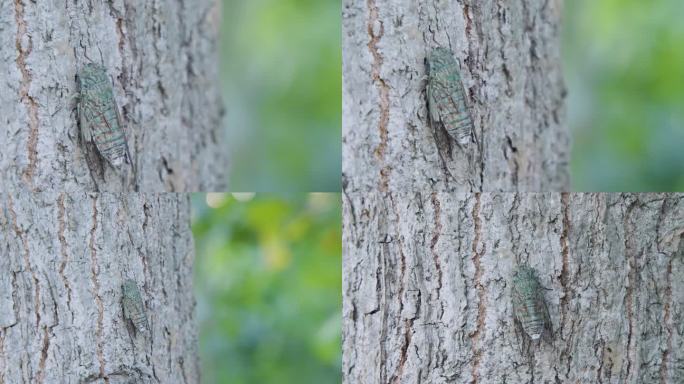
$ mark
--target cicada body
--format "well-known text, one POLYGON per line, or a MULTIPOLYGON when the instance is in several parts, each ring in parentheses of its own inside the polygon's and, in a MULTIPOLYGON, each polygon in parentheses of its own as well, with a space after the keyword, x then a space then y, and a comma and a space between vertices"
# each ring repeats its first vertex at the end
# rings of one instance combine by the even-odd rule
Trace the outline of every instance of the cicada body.
POLYGON ((136 332, 139 331, 143 332, 150 329, 146 316, 144 306, 141 295, 136 282, 131 279, 126 279, 122 285, 123 297, 123 306, 124 318, 129 321, 134 325, 136 332))
POLYGON ((111 80, 104 67, 96 64, 88 63, 80 70, 77 76, 79 91, 78 111, 81 134, 85 142, 92 142, 100 155, 114 168, 118 171, 123 171, 131 161, 123 124, 114 95, 111 80))
POLYGON ((447 132, 460 146, 464 146, 471 142, 474 129, 474 125, 466 101, 466 95, 462 83, 457 63, 451 51, 445 48, 440 47, 432 50, 426 60, 428 78, 427 89, 428 108, 431 124, 440 124, 447 132))
POLYGON ((517 327, 534 342, 541 339, 551 342, 552 336, 552 326, 548 310, 543 293, 544 289, 540 284, 535 270, 527 265, 521 265, 514 271, 512 289, 512 299, 514 318, 517 327))

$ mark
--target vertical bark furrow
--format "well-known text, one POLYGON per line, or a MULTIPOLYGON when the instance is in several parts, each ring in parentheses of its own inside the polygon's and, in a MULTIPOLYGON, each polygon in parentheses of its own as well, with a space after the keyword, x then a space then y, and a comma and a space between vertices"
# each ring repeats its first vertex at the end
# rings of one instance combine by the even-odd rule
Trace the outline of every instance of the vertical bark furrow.
POLYGON ((441 215, 441 211, 440 202, 436 193, 431 194, 431 201, 434 211, 434 230, 430 245, 430 248, 432 253, 436 271, 437 273, 437 285, 436 296, 437 300, 440 300, 440 293, 442 286, 442 271, 439 259, 439 255, 436 251, 435 248, 439 240, 440 235, 442 230, 441 215))
POLYGON ((407 354, 409 346, 410 346, 413 329, 413 325, 414 319, 405 319, 403 324, 404 330, 403 329, 404 338, 403 343, 400 348, 399 360, 398 367, 395 373, 390 381, 393 384, 400 383, 402 379, 405 364, 408 358, 407 354))
POLYGON ((37 380, 36 378, 37 383, 43 383, 45 375, 45 366, 47 359, 50 343, 50 336, 48 332, 48 327, 44 325, 43 329, 44 333, 43 338, 40 360, 38 365, 37 380))
POLYGON ((25 105, 28 118, 28 135, 26 152, 28 160, 28 164, 23 172, 23 176, 26 183, 33 187, 33 175, 35 171, 37 163, 37 152, 36 148, 37 144, 38 128, 38 107, 34 98, 30 95, 32 79, 31 71, 27 67, 26 59, 31 52, 33 43, 31 35, 27 33, 27 26, 25 18, 25 6, 22 0, 14 0, 15 8, 15 20, 17 25, 16 44, 16 48, 18 53, 16 61, 19 70, 21 74, 21 80, 19 98, 25 105))
POLYGON ((66 219, 65 202, 66 194, 62 193, 59 197, 58 202, 58 234, 60 246, 60 252, 62 259, 58 271, 66 290, 66 303, 68 311, 71 312, 71 300, 72 290, 70 286, 69 281, 65 273, 65 269, 69 262, 69 251, 65 235, 66 227, 66 219))
MULTIPOLYGON (((379 255, 378 268, 376 272, 376 281, 379 286, 378 306, 377 308, 380 312, 382 324, 380 331, 381 333, 381 339, 387 339, 390 328, 388 323, 389 311, 387 310, 388 302, 387 281, 391 279, 386 268, 387 256, 389 246, 387 242, 379 255)), ((386 383, 390 364, 386 363, 382 363, 382 369, 378 372, 379 376, 378 383, 386 383)), ((386 344, 379 344, 380 349, 378 358, 380 362, 388 362, 388 355, 387 351, 388 347, 386 344)), ((372 311, 368 313, 372 315, 376 313, 376 311, 372 311)), ((373 321, 373 318, 368 319, 373 321)))
MULTIPOLYGON (((412 274, 416 272, 406 255, 403 237, 394 230, 391 237, 398 247, 400 268, 399 284, 397 297, 399 298, 399 304, 397 325, 401 327, 400 335, 401 339, 399 347, 399 354, 397 366, 388 382, 394 384, 402 382, 405 367, 409 359, 409 349, 411 345, 413 335, 415 331, 413 327, 415 321, 418 317, 420 312, 420 291, 418 291, 418 298, 414 297, 411 293, 415 291, 415 286, 412 274)), ((400 219, 402 207, 398 207, 393 195, 389 194, 389 200, 395 219, 395 225, 400 225, 401 221, 400 219)), ((389 286, 393 285, 385 283, 389 286)))
POLYGON ((98 200, 96 195, 91 196, 92 201, 91 205, 92 211, 90 235, 89 246, 91 261, 91 281, 93 288, 93 295, 97 309, 96 333, 96 351, 99 364, 99 377, 108 382, 108 379, 105 375, 105 362, 103 350, 103 329, 104 307, 102 301, 100 290, 100 285, 98 278, 100 268, 98 263, 96 247, 96 234, 98 226, 98 210, 97 208, 98 200))
POLYGON ((661 384, 668 384, 668 368, 670 352, 672 348, 672 344, 673 332, 670 315, 670 311, 672 299, 672 266, 673 260, 670 260, 667 265, 667 269, 665 275, 665 290, 664 297, 665 299, 663 311, 663 322, 666 334, 666 347, 662 352, 660 370, 660 380, 661 384))
POLYGON ((368 24, 367 29, 370 40, 367 45, 373 59, 371 67, 371 75, 372 81, 376 86, 379 99, 379 117, 378 126, 379 142, 374 151, 374 155, 379 163, 380 168, 379 177, 379 187, 381 191, 387 191, 390 172, 390 168, 386 164, 385 155, 388 143, 389 105, 389 88, 385 81, 381 76, 381 71, 383 62, 383 58, 379 51, 378 44, 384 33, 384 25, 379 16, 379 11, 375 0, 367 0, 368 14, 368 24))
POLYGON ((635 316, 638 316, 638 311, 635 312, 635 292, 637 281, 637 270, 638 266, 637 257, 637 252, 635 245, 631 236, 636 234, 631 222, 633 210, 637 207, 637 203, 636 199, 629 204, 624 215, 624 241, 625 257, 627 258, 628 272, 628 283, 626 291, 625 302, 628 324, 628 332, 626 341, 627 349, 627 362, 625 375, 625 379, 629 381, 635 376, 632 369, 636 370, 639 368, 635 364, 637 357, 636 338, 633 338, 636 325, 636 321, 635 316))
POLYGON ((31 256, 30 257, 29 244, 25 232, 19 225, 17 221, 17 214, 14 208, 13 200, 11 196, 8 196, 8 207, 12 220, 14 230, 23 247, 23 260, 27 270, 30 274, 32 279, 34 291, 34 314, 36 318, 36 327, 39 327, 41 320, 41 315, 40 308, 41 304, 40 287, 39 281, 30 260, 31 256))
POLYGON ((561 198, 562 230, 560 238, 560 243, 562 258, 562 266, 560 274, 560 282, 563 292, 563 293, 560 303, 560 336, 563 337, 565 336, 564 328, 566 323, 566 319, 568 303, 570 299, 569 282, 569 250, 568 237, 570 229, 569 206, 569 193, 562 193, 561 198))
POLYGON ((474 286, 477 291, 477 295, 478 299, 477 308, 476 329, 471 336, 473 353, 473 363, 471 373, 473 383, 476 384, 479 380, 479 369, 482 352, 480 348, 480 333, 484 330, 486 313, 486 297, 485 286, 482 281, 483 273, 481 259, 484 253, 485 245, 480 243, 481 235, 481 220, 480 215, 481 197, 480 193, 476 193, 472 213, 472 218, 474 225, 474 239, 472 245, 472 260, 474 267, 474 286), (478 245, 481 245, 481 251, 478 251, 478 245))

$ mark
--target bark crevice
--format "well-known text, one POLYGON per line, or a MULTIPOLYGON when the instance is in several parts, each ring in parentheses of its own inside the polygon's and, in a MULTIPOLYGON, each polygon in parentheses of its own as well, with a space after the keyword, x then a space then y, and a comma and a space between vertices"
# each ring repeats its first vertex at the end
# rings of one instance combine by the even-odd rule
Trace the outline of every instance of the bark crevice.
POLYGON ((93 285, 93 294, 97 308, 96 337, 96 351, 99 364, 99 378, 103 378, 107 384, 108 379, 105 373, 105 362, 103 350, 103 328, 104 308, 100 292, 100 284, 98 279, 99 271, 99 267, 96 248, 96 233, 98 226, 98 207, 97 209, 98 200, 96 196, 91 195, 92 203, 92 218, 91 216, 92 225, 90 232, 90 238, 89 247, 91 258, 91 281, 93 285))
POLYGON ((22 243, 23 251, 23 260, 31 276, 34 288, 34 310, 36 318, 36 327, 40 326, 41 316, 40 308, 41 304, 40 287, 39 281, 30 261, 30 255, 29 244, 25 232, 19 225, 17 221, 17 214, 14 209, 13 198, 8 195, 8 207, 12 220, 15 233, 22 243))
POLYGON ((387 191, 391 169, 386 163, 385 154, 388 143, 388 129, 390 108, 389 91, 389 87, 381 75, 381 70, 383 63, 383 58, 378 48, 378 44, 384 34, 384 25, 378 16, 379 11, 375 0, 367 0, 368 14, 368 22, 367 29, 370 40, 367 46, 373 58, 371 70, 371 77, 376 86, 378 92, 380 115, 378 123, 378 132, 380 141, 374 151, 377 160, 381 163, 379 187, 381 191, 387 191))
POLYGON ((44 379, 46 362, 50 345, 50 341, 49 328, 46 326, 44 326, 44 330, 43 339, 40 359, 38 367, 37 380, 38 383, 43 383, 44 379))
POLYGON ((62 259, 58 271, 67 292, 66 302, 68 311, 71 312, 71 300, 72 290, 67 277, 65 274, 65 269, 69 261, 69 255, 67 242, 65 236, 66 224, 65 200, 66 196, 63 192, 59 197, 58 202, 58 234, 60 245, 60 251, 62 259))
POLYGON ((436 296, 439 301, 440 298, 440 293, 442 286, 442 271, 438 253, 436 251, 436 246, 439 240, 442 228, 441 219, 441 209, 440 202, 436 193, 432 193, 431 200, 433 206, 434 212, 434 226, 435 224, 433 235, 431 241, 430 247, 437 274, 437 285, 436 296))
POLYGON ((629 380, 632 374, 633 363, 636 358, 636 346, 633 339, 633 335, 635 326, 634 301, 634 290, 637 283, 637 267, 638 269, 637 251, 629 236, 635 233, 631 224, 632 212, 637 206, 638 200, 633 200, 628 206, 625 213, 623 226, 624 234, 624 240, 625 256, 629 259, 627 260, 628 268, 628 285, 626 290, 625 301, 628 323, 628 331, 626 343, 627 345, 627 356, 626 379, 629 380))
POLYGON ((32 76, 30 71, 27 66, 26 60, 32 50, 32 37, 27 32, 27 24, 24 16, 25 6, 22 0, 15 0, 15 21, 17 25, 17 31, 15 43, 18 54, 16 61, 17 65, 22 77, 19 90, 19 99, 24 102, 29 118, 29 130, 27 144, 27 150, 29 163, 23 172, 23 176, 27 184, 32 185, 33 181, 33 177, 37 164, 37 154, 38 128, 39 124, 38 117, 38 106, 36 101, 30 94, 30 89, 32 81, 32 76))
POLYGON ((562 228, 561 232, 560 241, 562 264, 560 275, 560 283, 563 291, 563 295, 560 301, 560 310, 561 318, 560 333, 563 338, 564 336, 564 328, 566 320, 567 308, 570 298, 569 275, 569 249, 568 238, 570 229, 569 206, 569 193, 561 193, 561 200, 562 228))
POLYGON ((477 308, 476 329, 471 335, 472 346, 473 350, 473 360, 471 374, 473 382, 475 384, 479 381, 479 369, 482 352, 479 344, 481 332, 484 330, 486 314, 486 297, 485 286, 482 281, 483 271, 483 267, 481 259, 485 251, 485 245, 481 244, 482 249, 478 251, 478 247, 481 237, 481 220, 480 216, 481 198, 481 193, 475 193, 475 201, 472 212, 472 218, 474 225, 474 239, 472 245, 472 260, 474 267, 474 287, 476 288, 478 299, 477 308))
POLYGON ((671 321, 671 316, 670 312, 672 303, 672 269, 673 257, 667 265, 665 284, 665 299, 663 313, 663 322, 665 330, 667 334, 666 339, 666 348, 663 350, 661 358, 660 374, 661 378, 661 384, 667 384, 668 380, 668 369, 669 357, 671 352, 672 346, 673 329, 671 321))

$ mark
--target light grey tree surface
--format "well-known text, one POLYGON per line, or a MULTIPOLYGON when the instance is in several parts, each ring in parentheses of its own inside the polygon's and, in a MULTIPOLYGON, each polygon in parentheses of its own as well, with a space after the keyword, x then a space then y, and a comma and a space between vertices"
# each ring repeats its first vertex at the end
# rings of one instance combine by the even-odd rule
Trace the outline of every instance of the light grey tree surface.
POLYGON ((376 193, 345 194, 343 212, 343 382, 347 383, 684 383, 684 194, 566 194, 376 193), (514 329, 510 292, 512 270, 518 263, 527 263, 538 271, 553 326, 553 342, 533 345, 529 355, 521 353, 521 337, 514 329))
POLYGON ((435 0, 344 0, 343 5, 343 169, 346 187, 351 192, 377 189, 402 192, 485 191, 566 191, 569 187, 569 143, 564 114, 565 89, 562 81, 559 33, 561 13, 561 0, 527 0, 519 2, 484 0, 439 1, 435 0), (477 142, 460 148, 441 130, 434 130, 429 126, 425 92, 426 76, 424 60, 430 50, 440 46, 450 48, 460 64, 460 71, 475 127, 477 142))
POLYGON ((199 383, 197 360, 197 336, 192 289, 192 267, 194 251, 190 225, 190 203, 187 194, 85 194, 40 193, 40 194, 1 195, 0 229, 0 383, 199 383), (126 278, 134 279, 139 289, 150 329, 142 333, 123 319, 122 285, 126 278))
POLYGON ((0 155, 0 191, 137 191, 149 192, 215 190, 225 188, 226 158, 220 140, 222 105, 219 97, 217 62, 218 0, 159 0, 143 2, 129 0, 45 1, 12 0, 0 2, 0 120, 0 142, 4 145, 0 155), (97 165, 86 159, 85 145, 80 140, 76 107, 78 93, 75 76, 79 68, 89 62, 105 65, 112 79, 115 97, 126 131, 135 174, 124 180, 107 166, 103 176, 97 175, 97 165))

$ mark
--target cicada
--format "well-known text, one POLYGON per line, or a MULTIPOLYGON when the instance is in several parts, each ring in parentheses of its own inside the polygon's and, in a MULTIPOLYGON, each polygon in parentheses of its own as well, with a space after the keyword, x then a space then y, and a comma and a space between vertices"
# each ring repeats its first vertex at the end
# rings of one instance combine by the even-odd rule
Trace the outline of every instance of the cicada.
POLYGON ((542 339, 551 343, 553 335, 552 325, 543 292, 545 290, 539 282, 535 269, 527 265, 520 265, 514 272, 513 276, 512 293, 512 299, 514 319, 515 324, 519 332, 525 335, 528 340, 535 342, 542 339))
POLYGON ((103 66, 96 64, 88 63, 77 73, 77 81, 79 89, 78 112, 80 130, 84 141, 93 143, 98 152, 113 168, 122 173, 131 162, 124 125, 115 99, 111 80, 103 66))
POLYGON ((451 51, 441 46, 432 50, 426 59, 426 63, 428 79, 427 84, 427 97, 430 120, 434 129, 436 124, 442 125, 452 139, 460 146, 464 146, 471 142, 474 131, 474 125, 466 101, 466 95, 462 83, 457 63, 451 51))
POLYGON ((134 327, 135 332, 144 332, 150 329, 146 316, 144 306, 141 295, 136 282, 131 279, 126 279, 122 286, 123 295, 122 299, 124 319, 131 322, 134 327))

